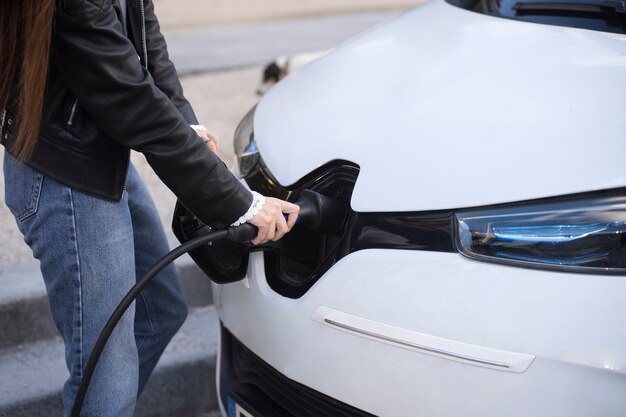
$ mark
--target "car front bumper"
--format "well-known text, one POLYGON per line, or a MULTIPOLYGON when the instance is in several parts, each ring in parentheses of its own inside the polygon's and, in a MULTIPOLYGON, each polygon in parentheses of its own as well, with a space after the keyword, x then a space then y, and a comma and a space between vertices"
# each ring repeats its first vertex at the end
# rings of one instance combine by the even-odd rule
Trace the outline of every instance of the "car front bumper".
POLYGON ((244 281, 220 286, 216 292, 216 301, 222 322, 231 334, 276 372, 297 383, 363 411, 378 416, 545 416, 623 416, 626 411, 626 320, 626 281, 625 277, 560 273, 511 267, 473 261, 451 253, 372 249, 354 253, 339 261, 300 299, 288 299, 274 292, 265 280, 263 254, 252 254, 247 277, 244 281), (481 352, 507 353, 531 358, 527 367, 516 370, 498 368, 383 341, 322 323, 315 316, 320 307, 414 334, 430 336, 454 349, 477 349, 481 352))
POLYGON ((262 360, 247 348, 226 329, 221 327, 220 366, 219 384, 222 403, 228 411, 227 416, 238 416, 235 410, 238 405, 243 408, 254 417, 332 417, 336 416, 351 417, 375 417, 370 414, 357 409, 318 392, 285 377, 262 360))

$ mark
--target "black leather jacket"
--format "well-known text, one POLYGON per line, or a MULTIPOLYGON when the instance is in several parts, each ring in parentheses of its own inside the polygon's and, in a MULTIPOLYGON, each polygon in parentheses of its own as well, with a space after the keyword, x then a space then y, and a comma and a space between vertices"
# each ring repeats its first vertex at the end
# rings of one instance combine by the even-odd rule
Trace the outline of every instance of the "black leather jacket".
MULTIPOLYGON (((189 125, 198 123, 190 105, 185 98, 174 67, 169 58, 151 0, 128 0, 127 26, 122 25, 121 11, 117 0, 63 0, 57 15, 54 31, 50 71, 38 144, 28 164, 35 169, 68 186, 106 199, 119 200, 124 189, 128 170, 130 149, 142 152, 155 172, 178 197, 185 206, 205 223, 220 226, 232 223, 247 211, 252 201, 252 195, 227 169, 220 159, 210 151, 189 125)), ((10 103, 3 124, 3 142, 9 150, 19 120, 15 120, 15 103, 10 103)))

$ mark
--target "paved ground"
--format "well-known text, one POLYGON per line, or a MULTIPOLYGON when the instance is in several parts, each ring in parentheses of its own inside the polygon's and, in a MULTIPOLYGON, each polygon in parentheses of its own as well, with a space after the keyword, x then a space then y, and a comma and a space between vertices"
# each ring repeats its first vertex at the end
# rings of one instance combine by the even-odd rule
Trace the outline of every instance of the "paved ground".
POLYGON ((363 31, 398 15, 399 11, 383 11, 381 12, 363 12, 339 15, 242 24, 225 27, 206 27, 186 29, 164 32, 172 59, 176 63, 179 74, 185 74, 262 64, 279 55, 289 55, 306 51, 323 51, 333 47, 363 31))
POLYGON ((219 26, 243 23, 292 18, 371 11, 394 10, 406 9, 423 1, 422 0, 292 0, 154 0, 156 11, 164 30, 186 28, 197 26, 219 26))

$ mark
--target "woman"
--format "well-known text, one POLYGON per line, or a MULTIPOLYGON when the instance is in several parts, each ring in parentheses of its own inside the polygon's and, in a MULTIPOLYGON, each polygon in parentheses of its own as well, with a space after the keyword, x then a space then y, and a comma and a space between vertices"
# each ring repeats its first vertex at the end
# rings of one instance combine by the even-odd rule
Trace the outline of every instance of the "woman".
MULTIPOLYGON (((156 173, 191 211, 207 224, 217 227, 250 222, 260 230, 253 244, 280 239, 294 225, 299 207, 289 203, 249 192, 231 174, 215 154, 216 139, 199 124, 183 92, 162 37, 151 0, 61 0, 1 0, 0 5, 0 59, 3 64, 0 79, 0 110, 2 114, 2 143, 6 148, 4 165, 6 201, 35 257, 40 261, 54 320, 64 340, 66 360, 70 374, 63 391, 65 411, 69 414, 82 372, 99 332, 121 298, 158 258, 168 251, 167 243, 151 199, 129 160, 130 148, 142 152, 156 173)), ((136 399, 164 349, 185 318, 187 309, 172 265, 143 291, 134 310, 129 310, 112 335, 97 367, 83 409, 83 416, 132 416, 136 399)))

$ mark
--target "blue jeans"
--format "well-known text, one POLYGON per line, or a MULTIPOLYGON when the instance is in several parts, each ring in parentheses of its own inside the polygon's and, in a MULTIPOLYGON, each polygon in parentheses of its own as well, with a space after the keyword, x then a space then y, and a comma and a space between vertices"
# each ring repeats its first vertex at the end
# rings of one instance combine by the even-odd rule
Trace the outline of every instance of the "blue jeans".
MULTIPOLYGON (((34 255, 40 262, 53 319, 65 343, 65 358, 70 375, 63 389, 65 416, 69 415, 84 367, 101 330, 112 312, 127 292, 169 248, 161 223, 153 203, 135 168, 131 165, 126 189, 120 202, 107 201, 69 188, 20 163, 5 152, 4 164, 5 200, 34 255)), ((104 417, 129 417, 133 415, 136 400, 167 344, 186 318, 187 308, 174 266, 170 265, 147 286, 121 320, 111 336, 93 376, 81 415, 104 417)))

